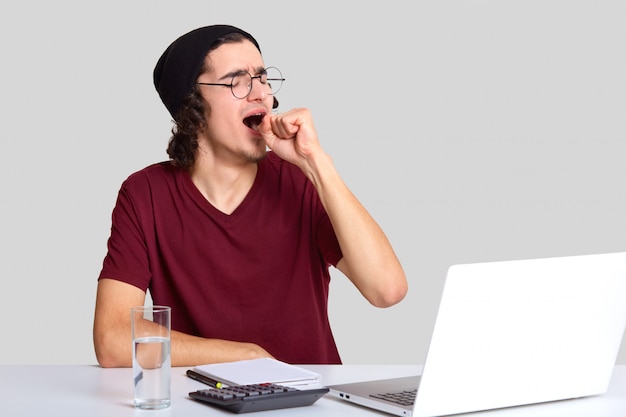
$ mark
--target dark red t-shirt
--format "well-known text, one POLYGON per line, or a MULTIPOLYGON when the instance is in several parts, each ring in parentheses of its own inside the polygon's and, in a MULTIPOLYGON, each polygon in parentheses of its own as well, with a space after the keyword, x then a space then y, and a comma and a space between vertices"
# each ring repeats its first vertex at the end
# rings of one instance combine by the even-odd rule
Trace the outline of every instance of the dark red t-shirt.
POLYGON ((342 256, 334 231, 313 186, 298 168, 270 153, 261 161, 254 184, 240 206, 230 216, 219 211, 206 200, 192 182, 189 173, 164 162, 150 166, 132 175, 122 184, 113 213, 111 232, 100 278, 109 278, 129 283, 143 290, 149 289, 155 304, 172 306, 172 329, 204 337, 256 343, 280 360, 291 363, 341 363, 327 316, 327 303, 330 277, 328 267, 338 263, 342 256))

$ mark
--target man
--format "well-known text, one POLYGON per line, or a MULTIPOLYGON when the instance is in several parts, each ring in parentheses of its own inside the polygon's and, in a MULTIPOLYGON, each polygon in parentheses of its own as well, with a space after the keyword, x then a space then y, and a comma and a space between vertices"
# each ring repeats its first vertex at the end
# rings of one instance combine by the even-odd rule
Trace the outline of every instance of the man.
POLYGON ((199 28, 180 37, 167 48, 154 69, 155 88, 176 122, 168 149, 171 160, 145 168, 129 177, 122 185, 112 217, 111 235, 98 285, 94 325, 94 344, 99 364, 104 367, 131 366, 130 307, 143 304, 148 288, 155 304, 172 306, 172 366, 185 366, 270 356, 291 363, 341 363, 329 325, 327 309, 330 264, 347 276, 370 303, 383 308, 399 302, 407 292, 406 276, 384 233, 343 183, 330 158, 320 146, 309 110, 297 108, 281 114, 271 113, 277 104, 273 94, 282 82, 282 76, 269 76, 257 42, 250 34, 232 26, 218 25, 199 28))

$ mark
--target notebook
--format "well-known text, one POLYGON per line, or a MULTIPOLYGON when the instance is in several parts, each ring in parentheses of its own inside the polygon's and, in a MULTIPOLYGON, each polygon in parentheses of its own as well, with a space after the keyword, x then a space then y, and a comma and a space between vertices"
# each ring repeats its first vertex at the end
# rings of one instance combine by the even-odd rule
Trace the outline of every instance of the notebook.
POLYGON ((523 405, 602 394, 606 392, 619 350, 626 324, 626 252, 550 258, 455 265, 449 268, 422 375, 383 381, 373 381, 329 386, 330 395, 395 415, 419 417, 439 416, 523 405), (414 405, 399 405, 371 396, 377 394, 417 389, 414 405))
POLYGON ((306 385, 318 385, 322 380, 321 374, 271 358, 257 358, 259 359, 243 360, 232 362, 209 364, 197 366, 192 370, 218 383, 230 386, 235 385, 244 385, 266 383, 273 383, 287 386, 298 387, 306 385))

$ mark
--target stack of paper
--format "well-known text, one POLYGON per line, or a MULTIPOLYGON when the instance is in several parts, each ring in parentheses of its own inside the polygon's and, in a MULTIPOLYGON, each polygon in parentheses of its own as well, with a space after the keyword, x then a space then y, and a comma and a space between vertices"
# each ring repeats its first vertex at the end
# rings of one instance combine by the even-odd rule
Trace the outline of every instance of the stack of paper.
POLYGON ((202 365, 194 367, 193 370, 205 376, 223 384, 230 385, 242 385, 264 383, 274 383, 289 386, 319 385, 322 378, 320 374, 270 358, 262 358, 260 359, 246 360, 231 362, 202 365))

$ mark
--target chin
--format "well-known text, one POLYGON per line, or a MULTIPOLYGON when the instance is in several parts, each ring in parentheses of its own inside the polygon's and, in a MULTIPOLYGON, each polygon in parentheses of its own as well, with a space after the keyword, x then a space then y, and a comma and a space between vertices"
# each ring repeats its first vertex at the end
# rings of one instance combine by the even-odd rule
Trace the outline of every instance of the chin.
POLYGON ((243 157, 245 157, 247 161, 254 163, 258 163, 266 157, 267 153, 265 146, 263 146, 263 148, 258 150, 254 152, 244 153, 243 157))

